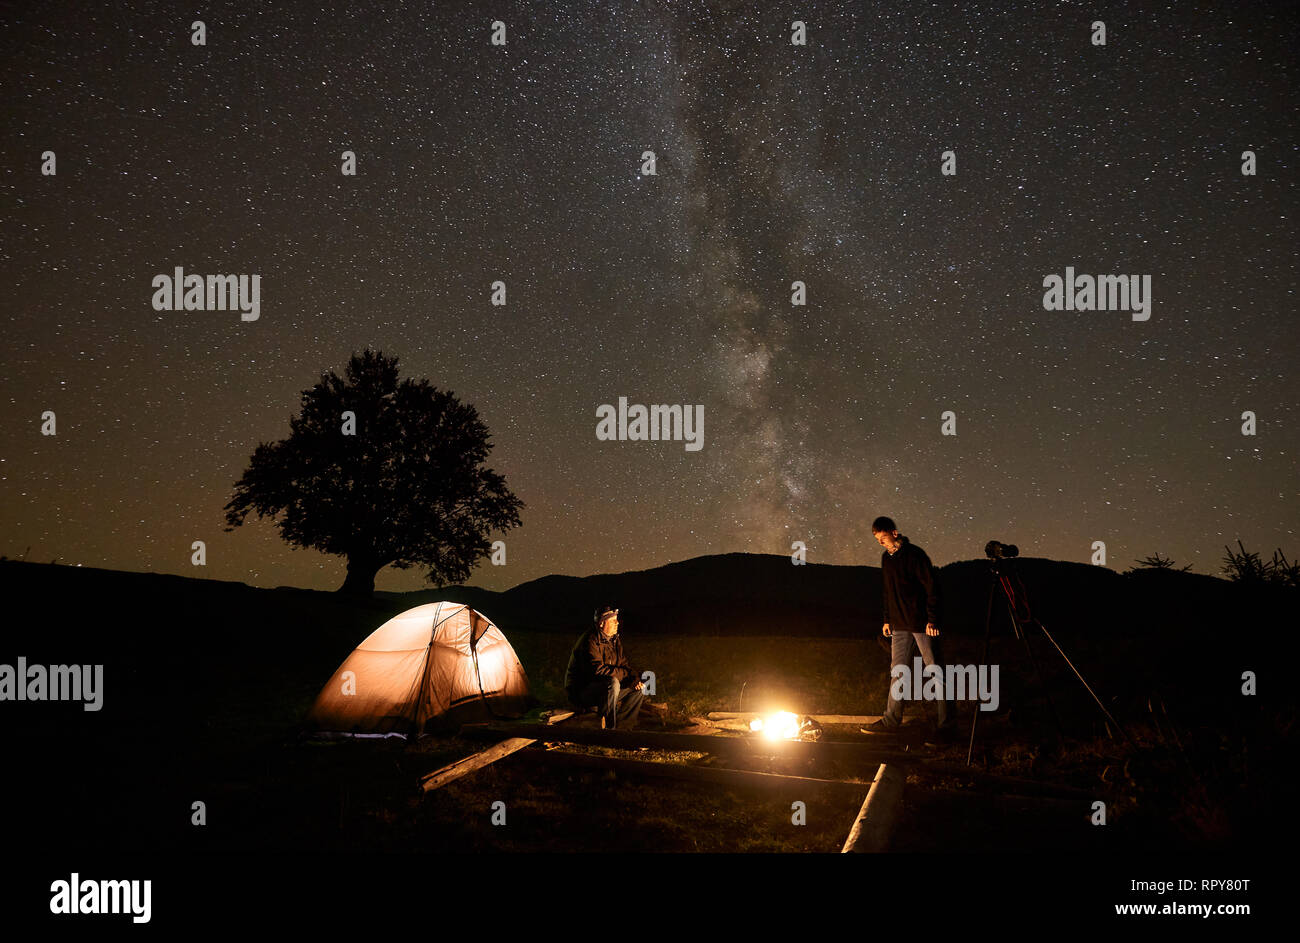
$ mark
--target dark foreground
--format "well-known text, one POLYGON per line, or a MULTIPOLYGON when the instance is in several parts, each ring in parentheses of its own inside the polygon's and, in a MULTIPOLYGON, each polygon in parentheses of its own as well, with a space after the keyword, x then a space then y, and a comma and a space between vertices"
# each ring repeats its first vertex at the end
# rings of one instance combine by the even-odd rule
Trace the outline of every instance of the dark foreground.
MULTIPOLYGON (((861 805, 854 795, 811 796, 624 777, 535 760, 507 759, 425 797, 416 788, 422 775, 483 746, 453 737, 324 744, 301 739, 296 726, 323 681, 356 643, 402 605, 391 600, 352 604, 326 594, 3 562, 0 581, 11 606, 0 662, 105 664, 104 709, 90 713, 73 704, 5 703, 3 728, 9 837, 91 852, 282 852, 836 852, 861 805), (795 801, 806 805, 806 825, 791 822, 795 801), (494 803, 504 803, 506 824, 492 824, 494 803), (195 803, 202 803, 206 824, 193 824, 195 803)), ((1285 776, 1294 742, 1294 700, 1280 696, 1261 651, 1223 645, 1216 612, 1204 619, 1149 625, 1145 635, 1071 632, 1057 639, 1135 741, 1117 738, 1059 656, 1039 639, 1033 644, 1046 683, 1039 687, 1016 640, 995 637, 993 655, 1003 666, 1002 710, 981 718, 974 767, 979 773, 1056 783, 1106 801, 1107 825, 1098 828, 1080 803, 1044 801, 961 771, 965 742, 930 753, 943 767, 911 765, 893 848, 900 851, 1258 852, 1279 839, 1271 827, 1290 793, 1285 776), (1243 697, 1240 676, 1248 667, 1259 671, 1261 694, 1243 697), (1061 716, 1062 737, 1050 719, 1053 706, 1061 716)), ((716 710, 783 708, 806 712, 876 714, 884 703, 887 659, 874 639, 643 635, 627 634, 638 663, 657 671, 658 700, 680 718, 716 710)), ((528 671, 541 705, 556 705, 571 633, 518 630, 502 625, 528 671)), ((802 776, 863 781, 863 796, 876 764, 817 760, 755 763, 751 768, 802 776)), ((949 661, 978 662, 982 639, 970 634, 949 638, 949 661)), ((708 763, 701 754, 642 754, 637 758, 708 763)), ((827 731, 835 739, 861 738, 847 728, 827 731)))

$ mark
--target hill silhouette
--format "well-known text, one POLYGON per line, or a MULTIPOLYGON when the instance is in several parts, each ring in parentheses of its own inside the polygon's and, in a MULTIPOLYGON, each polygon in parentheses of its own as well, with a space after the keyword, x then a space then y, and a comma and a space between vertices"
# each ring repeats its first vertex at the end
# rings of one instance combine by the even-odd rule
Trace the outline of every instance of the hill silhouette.
MULTIPOLYGON (((627 632, 722 635, 857 636, 878 634, 881 623, 882 573, 878 566, 793 565, 788 556, 734 553, 700 557, 645 570, 580 577, 552 575, 497 592, 466 585, 404 593, 380 593, 376 595, 409 606, 443 598, 465 603, 490 615, 499 624, 540 631, 584 627, 595 606, 609 601, 623 608, 623 626, 627 632)), ((1150 589, 1169 596, 1155 607, 1159 611, 1181 600, 1189 611, 1221 610, 1233 588, 1227 581, 1197 574, 1159 571, 1154 581, 1141 571, 1127 576, 1102 567, 1040 558, 1020 558, 1014 563, 1037 617, 1052 626, 1105 633, 1142 630, 1148 608, 1133 602, 1150 589)), ((939 582, 944 601, 944 629, 957 634, 983 633, 991 578, 987 559, 951 562, 939 569, 939 582)), ((994 633, 1006 630, 1006 603, 998 596, 994 612, 994 633)))
MULTIPOLYGON (((611 601, 622 608, 625 631, 680 634, 854 637, 877 634, 881 623, 881 571, 877 566, 793 565, 788 556, 735 553, 694 558, 644 570, 579 577, 550 574, 499 592, 469 585, 400 592, 377 592, 373 599, 355 599, 333 591, 251 587, 243 582, 0 560, 0 584, 17 624, 53 626, 42 601, 59 601, 59 623, 84 624, 77 616, 93 619, 92 650, 111 637, 114 648, 142 643, 150 632, 105 633, 119 618, 143 630, 172 624, 182 615, 186 635, 228 631, 231 613, 238 613, 241 627, 274 644, 313 638, 350 647, 393 614, 436 599, 463 602, 485 613, 507 631, 565 631, 586 628, 595 605, 611 601)), ((1295 597, 1280 587, 1239 585, 1217 577, 1171 570, 1141 569, 1122 574, 1104 567, 1038 558, 1020 558, 1014 564, 1035 616, 1051 627, 1094 634, 1145 634, 1159 625, 1214 627, 1294 615, 1295 597)), ((950 562, 938 570, 946 632, 966 635, 983 633, 991 582, 987 559, 950 562)), ((1007 630, 1006 605, 999 594, 994 604, 994 632, 1007 630)), ((44 632, 28 637, 39 644, 44 632)))

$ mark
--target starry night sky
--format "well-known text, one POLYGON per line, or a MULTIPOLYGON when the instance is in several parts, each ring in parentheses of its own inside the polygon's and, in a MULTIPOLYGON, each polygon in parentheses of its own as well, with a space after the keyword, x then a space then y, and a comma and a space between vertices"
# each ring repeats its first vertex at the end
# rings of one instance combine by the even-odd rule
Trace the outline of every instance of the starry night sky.
MULTIPOLYGON (((0 553, 29 559, 331 590, 343 582, 343 560, 286 546, 268 520, 224 534, 222 510, 257 443, 284 438, 302 392, 367 346, 401 358, 402 377, 424 377, 475 406, 493 434, 492 464, 526 505, 504 568, 481 565, 470 581, 498 590, 541 575, 622 571, 731 550, 788 554, 792 540, 807 542, 809 563, 879 563, 869 521, 886 513, 939 564, 979 556, 990 537, 1019 544, 1024 554, 1087 562, 1098 539, 1117 570, 1154 551, 1214 573, 1228 541, 1299 556, 1300 332, 1296 325, 1297 17, 1292 4, 552 3, 198 4, 133 2, 0 5, 5 309, 0 432, 0 553), (680 442, 597 442, 595 408, 623 395, 633 403, 704 404, 705 449, 688 453, 680 442), (262 275, 261 319, 244 324, 236 312, 154 312, 150 280, 179 266, 191 273, 262 275), (1151 274, 1154 306, 1145 324, 1122 312, 1045 312, 1042 279, 1069 266, 1091 274, 1151 274), (207 541, 208 567, 190 566, 192 540, 207 541), (489 285, 505 280, 509 305, 491 307, 489 285), (790 45, 791 20, 807 23, 808 46, 790 45), (808 306, 789 304, 793 280, 807 282, 808 306), (507 23, 507 46, 489 45, 493 19, 507 23), (358 176, 340 175, 341 153, 357 152, 358 176), (1258 176, 1240 174, 1244 149, 1258 153, 1258 176), (658 176, 640 175, 642 151, 657 153, 658 176), (207 23, 207 47, 190 44, 192 20, 207 23), (57 412, 58 436, 39 434, 45 409, 57 412), (939 435, 942 411, 956 412, 957 436, 939 435), (940 175, 941 152, 956 151, 957 176, 940 175), (58 176, 39 173, 45 149, 57 152, 58 176), (1244 410, 1258 414, 1258 436, 1240 434, 1244 410), (1090 44, 1095 19, 1107 23, 1107 46, 1090 44)), ((385 569, 379 589, 419 588, 422 571, 385 569)))

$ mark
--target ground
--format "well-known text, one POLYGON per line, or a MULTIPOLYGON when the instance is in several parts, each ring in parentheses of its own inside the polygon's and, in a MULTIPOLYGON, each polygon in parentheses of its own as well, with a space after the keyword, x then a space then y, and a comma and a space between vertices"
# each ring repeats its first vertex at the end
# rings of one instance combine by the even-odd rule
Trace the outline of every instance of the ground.
MULTIPOLYGON (((320 687, 355 644, 393 611, 395 603, 345 604, 332 594, 273 591, 177 578, 8 563, 0 568, 12 604, 4 663, 21 654, 33 663, 105 663, 105 710, 84 713, 77 704, 4 704, 5 801, 13 839, 96 849, 504 851, 839 851, 862 801, 859 795, 805 796, 600 774, 511 757, 424 797, 417 792, 420 777, 483 746, 454 736, 405 741, 321 743, 303 739, 298 726, 320 687), (491 824, 493 802, 505 803, 506 825, 491 824), (794 801, 806 803, 806 825, 791 822, 794 801)), ((1015 638, 996 638, 988 660, 1002 664, 1001 709, 980 719, 970 774, 965 765, 971 711, 963 713, 961 741, 930 753, 931 763, 911 766, 894 847, 903 850, 1145 849, 1250 851, 1271 841, 1273 816, 1290 801, 1289 757, 1294 754, 1295 706, 1264 673, 1260 697, 1241 696, 1240 668, 1224 657, 1220 621, 1199 625, 1181 618, 1150 621, 1146 634, 1072 631, 1057 638, 1129 737, 1111 726, 1064 659, 1042 637, 1032 639, 1041 681, 1015 638), (1093 807, 1020 796, 1034 790, 990 776, 1054 783, 1106 802, 1106 828, 1092 825, 1093 807)), ((801 713, 878 714, 885 701, 888 658, 876 638, 808 638, 628 633, 624 641, 635 666, 655 672, 656 700, 681 717, 720 711, 786 709, 801 713)), ((561 705, 564 666, 576 632, 507 630, 541 707, 561 705)), ((867 784, 876 764, 823 761, 752 768, 867 784)), ((982 639, 958 633, 946 637, 949 662, 980 663, 982 639)), ((707 762, 707 757, 650 755, 638 759, 707 762)), ((864 737, 849 727, 826 731, 831 739, 864 737)), ((932 718, 925 708, 907 716, 921 730, 932 718)))
MULTIPOLYGON (((843 845, 876 767, 826 761, 748 764, 765 772, 862 781, 861 795, 799 795, 797 790, 752 791, 579 770, 507 758, 424 797, 416 791, 420 776, 484 747, 482 741, 428 736, 413 744, 401 740, 321 743, 299 740, 295 725, 316 692, 313 678, 289 690, 278 681, 265 695, 277 708, 253 696, 228 728, 213 729, 195 788, 207 788, 213 819, 201 837, 208 848, 484 851, 704 851, 835 852, 843 845), (806 803, 806 825, 792 824, 792 802, 806 803), (495 802, 505 803, 506 825, 490 823, 495 802)), ((894 845, 898 850, 1072 850, 1200 848, 1226 837, 1203 831, 1183 800, 1132 779, 1133 748, 1104 734, 1101 718, 1081 689, 1055 698, 1074 730, 1059 738, 1032 698, 1009 717, 980 718, 975 770, 1094 791, 1107 804, 1108 828, 1092 825, 1092 802, 1017 795, 1026 790, 963 774, 970 713, 964 714, 961 742, 928 753, 943 769, 911 768, 894 845)), ((874 641, 657 637, 626 640, 638 664, 656 672, 657 701, 679 715, 702 715, 711 710, 812 709, 819 713, 878 713, 884 701, 885 661, 874 641)), ((517 633, 513 640, 542 704, 562 704, 559 683, 572 638, 561 634, 517 633)), ((1144 749, 1160 754, 1155 728, 1138 719, 1128 730, 1144 749)), ((635 754, 641 760, 710 762, 703 754, 665 755, 651 751, 635 754)), ((827 738, 862 739, 856 728, 831 728, 827 738)), ((909 717, 909 727, 927 729, 929 714, 909 717)), ((972 656, 959 641, 950 658, 972 656)))

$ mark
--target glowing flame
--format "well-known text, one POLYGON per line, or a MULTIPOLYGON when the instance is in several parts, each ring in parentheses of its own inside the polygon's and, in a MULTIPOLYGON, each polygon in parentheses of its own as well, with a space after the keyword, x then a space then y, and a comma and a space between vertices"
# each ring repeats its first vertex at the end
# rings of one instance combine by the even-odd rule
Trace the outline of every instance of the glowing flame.
POLYGON ((766 739, 774 740, 783 739, 799 739, 799 718, 795 714, 783 711, 768 715, 766 718, 757 718, 750 723, 751 732, 762 733, 766 739))

